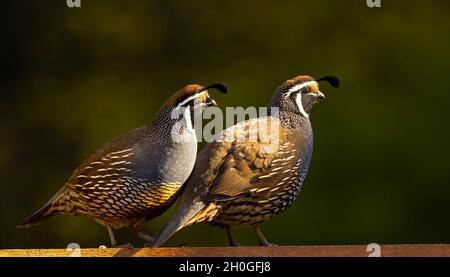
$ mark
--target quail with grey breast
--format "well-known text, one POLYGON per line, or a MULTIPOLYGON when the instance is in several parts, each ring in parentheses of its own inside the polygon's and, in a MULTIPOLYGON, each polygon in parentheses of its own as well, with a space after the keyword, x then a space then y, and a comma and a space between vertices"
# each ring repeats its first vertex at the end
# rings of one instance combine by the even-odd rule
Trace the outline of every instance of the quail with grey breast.
POLYGON ((228 88, 219 82, 206 87, 198 85, 189 85, 180 90, 167 100, 156 115, 153 122, 131 131, 108 143, 93 154, 78 167, 60 191, 55 195, 39 210, 24 220, 18 227, 28 227, 39 224, 46 219, 56 215, 65 214, 89 216, 107 228, 113 246, 117 245, 112 229, 127 227, 147 242, 151 242, 153 238, 141 230, 141 224, 165 212, 175 201, 183 184, 189 176, 194 166, 197 153, 197 139, 193 123, 195 119, 207 106, 216 105, 215 101, 210 97, 207 90, 211 88, 226 93, 228 88))
POLYGON ((174 215, 154 240, 152 247, 160 246, 177 231, 193 223, 204 222, 225 227, 230 245, 235 245, 228 227, 238 225, 254 226, 261 245, 270 245, 263 235, 258 225, 287 209, 298 196, 311 160, 313 145, 313 134, 309 117, 312 106, 325 95, 319 90, 318 81, 326 81, 334 87, 339 87, 339 81, 336 77, 328 76, 316 80, 309 76, 299 76, 283 83, 275 92, 268 106, 269 110, 268 116, 251 119, 228 128, 219 135, 217 140, 206 145, 198 155, 195 167, 182 193, 174 215))

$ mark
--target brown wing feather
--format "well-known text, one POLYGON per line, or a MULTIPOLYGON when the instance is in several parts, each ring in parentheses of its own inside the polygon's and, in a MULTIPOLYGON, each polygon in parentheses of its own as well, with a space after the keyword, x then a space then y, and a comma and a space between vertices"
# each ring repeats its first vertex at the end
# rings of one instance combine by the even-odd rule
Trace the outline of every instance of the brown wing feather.
MULTIPOLYGON (((256 142, 252 143, 241 143, 230 149, 224 163, 221 164, 220 169, 209 191, 208 196, 208 200, 232 197, 243 194, 250 193, 254 190, 260 190, 264 188, 269 188, 278 183, 285 177, 284 171, 288 169, 294 169, 298 161, 298 154, 294 151, 287 151, 286 148, 291 148, 291 144, 286 142, 290 140, 280 138, 281 143, 274 152, 262 153, 260 151, 261 144, 256 142)), ((289 136, 288 132, 283 134, 289 136)))
POLYGON ((68 182, 71 183, 78 183, 75 179, 78 175, 89 175, 94 168, 94 171, 96 167, 100 168, 100 162, 96 165, 91 163, 95 163, 97 161, 106 162, 108 161, 106 159, 102 161, 102 158, 110 154, 120 152, 115 156, 120 155, 125 155, 125 153, 120 153, 121 151, 130 149, 131 144, 132 145, 140 139, 141 139, 141 135, 146 126, 143 126, 136 128, 111 141, 85 159, 84 162, 75 169, 71 177, 68 182))
MULTIPOLYGON (((195 195, 203 195, 204 201, 221 200, 229 199, 244 193, 248 193, 253 189, 259 189, 270 185, 276 183, 275 178, 279 179, 283 177, 278 174, 271 174, 281 170, 294 167, 298 160, 289 157, 296 155, 295 151, 291 152, 285 149, 290 146, 288 142, 297 143, 293 131, 279 128, 278 121, 269 118, 272 127, 263 133, 259 132, 260 128, 255 128, 251 121, 247 121, 233 127, 225 132, 237 134, 243 132, 246 133, 251 132, 256 130, 259 140, 255 141, 248 137, 241 141, 233 140, 229 141, 221 141, 208 144, 198 155, 196 167, 188 184, 185 190, 192 190, 188 193, 183 193, 183 198, 189 198, 195 195), (279 144, 271 143, 266 136, 273 136, 272 131, 279 130, 279 144), (200 181, 204 185, 199 185, 200 181)), ((259 121, 267 119, 255 119, 259 121)), ((187 199, 184 201, 188 202, 191 201, 187 199)))

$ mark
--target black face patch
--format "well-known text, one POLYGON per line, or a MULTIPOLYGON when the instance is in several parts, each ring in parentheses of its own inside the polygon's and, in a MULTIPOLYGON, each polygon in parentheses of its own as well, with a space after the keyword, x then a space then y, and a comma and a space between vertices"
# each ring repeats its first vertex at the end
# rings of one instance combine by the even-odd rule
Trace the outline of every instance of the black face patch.
POLYGON ((303 94, 306 94, 310 92, 311 92, 311 87, 309 86, 307 86, 303 88, 299 91, 303 94))

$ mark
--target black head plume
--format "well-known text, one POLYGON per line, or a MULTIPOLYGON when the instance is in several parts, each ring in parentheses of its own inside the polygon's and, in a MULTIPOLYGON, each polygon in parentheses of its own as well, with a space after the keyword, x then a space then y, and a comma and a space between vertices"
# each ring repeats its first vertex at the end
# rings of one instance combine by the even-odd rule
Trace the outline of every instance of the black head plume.
POLYGON ((338 77, 334 76, 325 76, 321 78, 316 80, 317 82, 324 81, 328 82, 330 85, 336 88, 338 88, 340 85, 340 81, 338 77))
POLYGON ((216 89, 221 92, 225 94, 229 91, 228 90, 227 86, 223 83, 214 83, 210 85, 201 89, 201 91, 208 90, 206 89, 212 88, 216 89))

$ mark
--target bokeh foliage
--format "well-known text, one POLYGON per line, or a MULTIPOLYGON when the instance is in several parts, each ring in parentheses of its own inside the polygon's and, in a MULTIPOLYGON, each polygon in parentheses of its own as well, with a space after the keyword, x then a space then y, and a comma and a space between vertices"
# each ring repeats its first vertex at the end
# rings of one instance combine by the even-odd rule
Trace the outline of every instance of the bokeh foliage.
MULTIPOLYGON (((109 243, 106 230, 88 218, 63 216, 31 229, 15 229, 15 225, 30 213, 43 205, 64 183, 76 166, 98 146, 126 131, 150 121, 160 105, 172 93, 188 83, 226 82, 231 90, 227 96, 214 95, 221 106, 265 106, 275 88, 286 79, 302 74, 318 77, 328 73, 340 76, 343 86, 338 90, 322 85, 327 99, 315 107, 312 118, 315 135, 315 149, 311 168, 300 197, 292 208, 263 226, 266 236, 274 243, 287 244, 450 243, 450 158, 449 105, 450 99, 450 2, 445 0, 421 1, 384 1, 381 9, 368 9, 364 0, 216 1, 102 1, 82 0, 82 9, 68 9, 63 1, 12 1, 3 2, 0 91, 0 248, 25 247, 64 247, 70 242, 78 242, 84 247, 109 243)), ((191 245, 225 245, 225 232, 205 225, 195 225, 178 233, 170 240, 171 244, 187 243, 191 245)), ((242 244, 256 244, 253 230, 235 228, 234 233, 242 244)), ((159 219, 146 223, 144 229, 155 234, 170 216, 170 211, 159 219)), ((132 242, 139 246, 143 243, 124 230, 117 234, 122 242, 132 242)))

